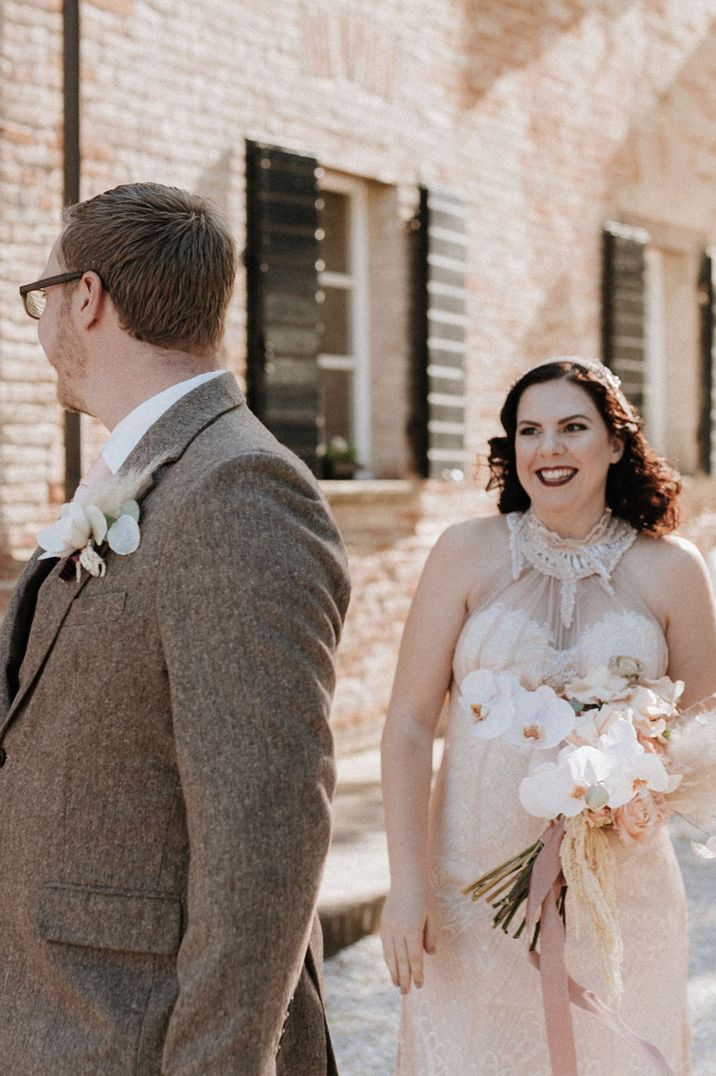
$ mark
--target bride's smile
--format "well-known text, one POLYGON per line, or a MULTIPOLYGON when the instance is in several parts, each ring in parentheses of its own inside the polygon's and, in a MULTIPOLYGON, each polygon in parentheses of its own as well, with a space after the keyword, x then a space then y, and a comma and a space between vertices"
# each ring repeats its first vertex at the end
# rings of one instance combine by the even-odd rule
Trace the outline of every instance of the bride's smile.
POLYGON ((577 473, 577 468, 562 467, 557 468, 544 468, 538 469, 535 473, 543 485, 551 486, 564 485, 577 473))

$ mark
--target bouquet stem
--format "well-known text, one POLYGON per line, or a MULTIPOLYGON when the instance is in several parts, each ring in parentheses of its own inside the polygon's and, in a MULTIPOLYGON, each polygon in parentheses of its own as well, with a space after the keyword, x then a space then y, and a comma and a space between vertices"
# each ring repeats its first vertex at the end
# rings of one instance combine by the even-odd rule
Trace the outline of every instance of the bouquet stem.
MULTIPOLYGON (((533 867, 544 844, 541 839, 463 888, 462 892, 474 901, 483 898, 487 899, 495 911, 492 924, 508 933, 517 914, 528 899, 533 867)), ((558 911, 565 922, 565 899, 567 886, 563 886, 557 902, 558 911)), ((535 950, 539 934, 539 922, 537 922, 530 946, 531 951, 535 950)), ((526 919, 523 914, 520 924, 512 937, 518 938, 522 933, 526 925, 526 919)))
POLYGON ((520 871, 526 861, 531 857, 533 863, 542 846, 542 842, 538 840, 534 844, 485 874, 462 889, 462 893, 471 897, 475 901, 487 895, 505 879, 520 871))

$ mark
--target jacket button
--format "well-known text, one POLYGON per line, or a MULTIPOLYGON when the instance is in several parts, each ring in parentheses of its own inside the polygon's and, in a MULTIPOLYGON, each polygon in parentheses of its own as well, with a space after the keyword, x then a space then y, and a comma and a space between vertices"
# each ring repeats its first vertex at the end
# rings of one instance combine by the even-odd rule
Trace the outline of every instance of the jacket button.
POLYGON ((4 748, 0 747, 0 769, 5 764, 7 757, 6 752, 4 748))

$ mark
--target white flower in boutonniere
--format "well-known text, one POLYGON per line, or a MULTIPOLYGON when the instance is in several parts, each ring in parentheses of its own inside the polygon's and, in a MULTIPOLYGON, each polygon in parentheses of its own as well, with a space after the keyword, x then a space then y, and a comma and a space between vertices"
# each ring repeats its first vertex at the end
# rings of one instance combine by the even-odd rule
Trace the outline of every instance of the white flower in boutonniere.
POLYGON ((78 581, 84 568, 92 577, 103 577, 106 572, 105 556, 108 550, 124 557, 135 552, 140 543, 140 508, 135 496, 147 478, 159 464, 153 463, 150 467, 107 479, 94 487, 84 503, 73 502, 62 505, 59 519, 38 533, 38 543, 45 551, 39 559, 66 558, 67 562, 61 574, 64 579, 72 578, 68 571, 73 564, 78 581))

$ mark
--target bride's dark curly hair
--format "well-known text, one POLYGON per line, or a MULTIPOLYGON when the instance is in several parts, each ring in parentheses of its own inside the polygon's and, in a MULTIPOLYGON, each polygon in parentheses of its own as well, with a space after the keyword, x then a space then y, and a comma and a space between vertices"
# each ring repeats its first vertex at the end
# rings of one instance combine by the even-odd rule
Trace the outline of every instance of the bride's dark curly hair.
POLYGON ((531 503, 518 478, 515 457, 515 443, 518 405, 523 392, 532 385, 563 379, 576 384, 588 394, 596 406, 610 433, 616 435, 625 444, 621 459, 609 467, 606 488, 606 503, 613 513, 629 522, 636 530, 654 536, 670 533, 678 526, 681 483, 678 471, 652 450, 642 432, 642 420, 635 408, 595 370, 570 359, 556 359, 530 370, 511 387, 499 416, 506 435, 490 438, 488 462, 490 473, 487 489, 499 489, 498 507, 501 513, 526 510, 531 503))

